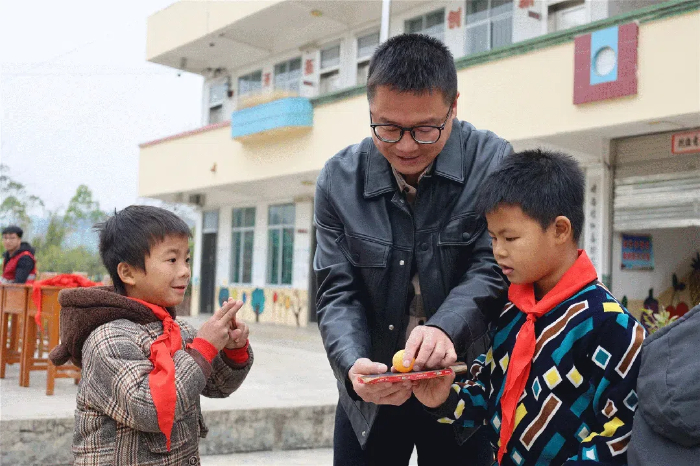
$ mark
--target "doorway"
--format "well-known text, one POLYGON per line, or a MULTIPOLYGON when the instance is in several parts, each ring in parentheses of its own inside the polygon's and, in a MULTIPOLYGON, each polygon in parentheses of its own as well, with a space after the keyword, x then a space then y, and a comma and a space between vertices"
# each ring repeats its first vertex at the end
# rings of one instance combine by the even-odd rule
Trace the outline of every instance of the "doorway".
POLYGON ((216 278, 216 259, 218 228, 218 211, 208 211, 203 213, 202 255, 202 261, 200 273, 200 313, 207 314, 213 314, 215 307, 214 299, 216 278))

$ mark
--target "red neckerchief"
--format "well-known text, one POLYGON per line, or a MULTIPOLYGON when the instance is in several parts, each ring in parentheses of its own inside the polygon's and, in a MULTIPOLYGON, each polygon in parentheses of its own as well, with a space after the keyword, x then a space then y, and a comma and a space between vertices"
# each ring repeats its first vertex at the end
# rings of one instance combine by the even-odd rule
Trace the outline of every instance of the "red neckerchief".
POLYGON ((182 342, 180 328, 170 314, 165 308, 134 298, 128 298, 147 307, 163 322, 163 333, 151 345, 151 351, 149 359, 154 366, 149 375, 149 386, 157 414, 159 429, 165 434, 168 452, 170 449, 172 429, 174 422, 176 403, 175 368, 173 357, 176 351, 182 349, 182 342))
POLYGON ((596 271, 585 251, 579 250, 577 260, 566 272, 555 286, 539 301, 535 300, 534 284, 511 284, 509 290, 509 299, 518 309, 526 314, 527 318, 516 337, 516 341, 507 370, 505 386, 501 401, 502 420, 500 434, 500 444, 497 461, 501 462, 514 428, 514 420, 517 403, 522 394, 528 379, 536 345, 535 330, 535 321, 580 290, 586 285, 597 279, 596 271))

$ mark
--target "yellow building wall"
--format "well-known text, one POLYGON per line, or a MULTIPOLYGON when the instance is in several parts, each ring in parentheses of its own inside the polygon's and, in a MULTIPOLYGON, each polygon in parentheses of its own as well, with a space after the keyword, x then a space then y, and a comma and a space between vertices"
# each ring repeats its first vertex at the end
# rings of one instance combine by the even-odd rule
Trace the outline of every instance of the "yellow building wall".
POLYGON ((308 298, 308 291, 299 289, 276 287, 267 287, 261 288, 251 287, 230 286, 216 288, 219 305, 222 297, 228 296, 235 299, 244 301, 244 305, 239 312, 242 319, 248 322, 270 323, 291 326, 306 327, 309 321, 308 298), (263 294, 255 295, 256 291, 263 294))
POLYGON ((459 72, 459 116, 482 128, 487 128, 512 141, 536 138, 622 124, 700 112, 700 11, 640 25, 639 31, 638 54, 638 95, 580 105, 573 105, 574 59, 574 43, 572 42, 465 69, 459 72))
MULTIPOLYGON (((489 129, 512 142, 641 121, 656 120, 669 116, 700 113, 700 12, 694 12, 640 25, 638 69, 638 95, 576 106, 573 102, 574 47, 572 42, 463 69, 458 72, 460 96, 458 103, 458 117, 471 122, 477 127, 489 129)), ((139 172, 139 195, 147 197, 249 181, 253 181, 318 170, 337 151, 369 135, 368 104, 364 94, 320 105, 314 107, 314 125, 312 130, 301 135, 277 136, 246 144, 232 140, 229 126, 141 147, 139 172), (216 173, 209 169, 216 163, 216 173)))
POLYGON ((235 22, 285 0, 228 1, 182 0, 150 16, 147 21, 147 35, 146 52, 147 60, 152 60, 160 55, 192 42, 235 22))

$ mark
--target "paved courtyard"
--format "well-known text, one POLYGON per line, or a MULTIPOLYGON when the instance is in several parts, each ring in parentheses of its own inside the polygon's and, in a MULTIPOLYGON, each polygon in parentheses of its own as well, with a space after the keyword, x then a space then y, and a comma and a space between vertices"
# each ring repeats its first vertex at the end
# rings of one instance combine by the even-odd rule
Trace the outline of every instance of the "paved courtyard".
MULTIPOLYGON (((296 328, 252 323, 250 340, 255 356, 255 362, 246 380, 239 390, 226 399, 213 399, 202 397, 202 407, 204 411, 302 406, 335 405, 338 399, 335 380, 325 354, 318 329, 313 325, 306 328, 296 328)), ((0 380, 0 420, 61 418, 73 416, 77 388, 71 379, 56 379, 54 396, 45 396, 46 379, 45 372, 40 371, 32 372, 30 388, 19 387, 19 365, 7 365, 6 378, 0 380)), ((187 318, 197 327, 205 320, 200 318, 187 318)))

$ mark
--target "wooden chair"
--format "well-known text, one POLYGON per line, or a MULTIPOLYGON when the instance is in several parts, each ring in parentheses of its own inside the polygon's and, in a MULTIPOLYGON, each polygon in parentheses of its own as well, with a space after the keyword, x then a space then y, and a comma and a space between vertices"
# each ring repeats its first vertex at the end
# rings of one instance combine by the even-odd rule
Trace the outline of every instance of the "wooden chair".
POLYGON ((21 341, 23 324, 27 310, 27 306, 31 287, 26 285, 18 284, 2 284, 0 290, 0 378, 4 378, 7 364, 21 363, 21 341))
MULTIPOLYGON (((42 296, 42 323, 48 334, 48 345, 49 351, 56 347, 60 342, 60 312, 61 308, 58 302, 58 295, 59 289, 54 292, 49 292, 47 297, 49 302, 48 307, 42 296)), ((60 366, 56 366, 50 361, 48 361, 46 395, 53 395, 56 378, 70 378, 74 379, 74 384, 78 384, 81 378, 81 369, 73 364, 65 364, 60 366)))
MULTIPOLYGON (((20 371, 20 385, 26 387, 30 386, 30 371, 41 370, 47 370, 47 395, 53 395, 56 378, 73 378, 77 385, 81 376, 79 368, 73 365, 65 365, 57 367, 50 362, 47 357, 43 357, 43 352, 37 352, 37 333, 38 329, 35 320, 37 310, 30 296, 25 321, 23 335, 22 361, 20 371)), ((59 345, 60 333, 60 306, 58 302, 58 297, 61 287, 41 287, 41 319, 43 328, 48 334, 48 351, 59 345)))

